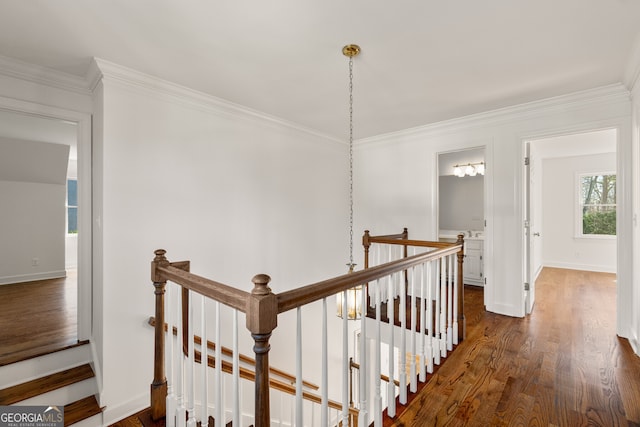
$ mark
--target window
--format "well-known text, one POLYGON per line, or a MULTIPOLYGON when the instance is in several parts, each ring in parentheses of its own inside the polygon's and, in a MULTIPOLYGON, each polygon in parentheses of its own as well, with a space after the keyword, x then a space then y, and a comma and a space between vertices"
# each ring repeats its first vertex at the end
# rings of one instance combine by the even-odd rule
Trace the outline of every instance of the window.
POLYGON ((67 234, 76 234, 78 231, 77 223, 78 225, 77 216, 78 211, 77 194, 77 179, 68 179, 67 182, 67 234))
POLYGON ((616 236, 616 177, 615 173, 602 173, 600 174, 582 174, 578 176, 579 211, 578 232, 577 234, 582 237, 593 236, 616 236))

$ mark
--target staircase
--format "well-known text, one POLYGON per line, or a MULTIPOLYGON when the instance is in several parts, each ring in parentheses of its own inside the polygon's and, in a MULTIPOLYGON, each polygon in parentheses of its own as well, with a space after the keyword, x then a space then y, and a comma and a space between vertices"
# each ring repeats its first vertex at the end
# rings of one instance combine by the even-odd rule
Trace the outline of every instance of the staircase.
POLYGON ((76 346, 37 357, 5 365, 0 367, 0 406, 11 405, 33 405, 64 406, 64 425, 85 426, 102 426, 102 409, 96 399, 98 388, 96 377, 90 363, 91 359, 91 351, 87 341, 76 346))

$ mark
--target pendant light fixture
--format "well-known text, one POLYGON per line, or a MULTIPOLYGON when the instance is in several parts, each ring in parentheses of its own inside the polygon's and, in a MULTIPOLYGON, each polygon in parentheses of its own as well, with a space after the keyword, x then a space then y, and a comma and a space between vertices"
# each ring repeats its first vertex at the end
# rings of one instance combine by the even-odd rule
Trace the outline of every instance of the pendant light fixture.
MULTIPOLYGON (((353 58, 359 54, 361 49, 358 45, 350 44, 343 47, 342 51, 343 55, 349 58, 349 163, 349 262, 347 265, 349 274, 353 272, 356 265, 353 259, 353 58)), ((360 318, 362 313, 361 300, 362 286, 358 286, 337 294, 337 315, 342 318, 345 316, 349 319, 356 319, 360 318)))

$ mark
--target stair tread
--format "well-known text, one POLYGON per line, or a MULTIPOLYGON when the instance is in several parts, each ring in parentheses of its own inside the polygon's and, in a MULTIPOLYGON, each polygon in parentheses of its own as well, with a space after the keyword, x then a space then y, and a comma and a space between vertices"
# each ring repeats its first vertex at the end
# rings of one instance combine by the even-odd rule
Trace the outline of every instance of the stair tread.
POLYGON ((58 352, 82 346, 89 344, 89 340, 83 340, 81 341, 73 341, 65 344, 55 343, 25 350, 19 351, 12 353, 7 353, 0 357, 0 366, 8 365, 26 360, 49 355, 58 352))
POLYGON ((94 372, 89 364, 85 364, 73 368, 67 369, 51 374, 20 384, 0 390, 0 405, 11 405, 26 399, 42 394, 91 378, 95 376, 94 372))
POLYGON ((93 395, 71 403, 64 406, 64 423, 65 427, 73 424, 98 414, 104 410, 99 405, 95 397, 93 395))

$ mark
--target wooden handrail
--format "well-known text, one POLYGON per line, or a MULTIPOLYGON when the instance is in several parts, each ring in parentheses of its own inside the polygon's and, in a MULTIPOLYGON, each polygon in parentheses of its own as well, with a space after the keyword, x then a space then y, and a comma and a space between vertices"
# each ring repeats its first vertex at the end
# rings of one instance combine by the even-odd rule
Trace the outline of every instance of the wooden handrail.
POLYGON ((184 262, 170 263, 166 265, 159 266, 156 271, 165 281, 168 280, 178 284, 186 288, 245 313, 248 298, 250 294, 247 292, 194 274, 177 267, 184 262))
MULTIPOLYGON (((351 360, 350 363, 351 367, 352 367, 359 370, 360 368, 360 364, 351 360)), ((389 376, 381 374, 380 377, 381 380, 388 383, 390 382, 390 380, 389 376)), ((394 384, 399 387, 400 386, 400 382, 398 380, 394 380, 394 384)))
POLYGON ((407 246, 425 247, 440 248, 445 248, 450 247, 453 243, 441 242, 433 241, 411 240, 408 239, 402 240, 376 237, 369 240, 373 243, 387 244, 391 244, 407 246))
POLYGON ((295 308, 300 307, 337 293, 375 280, 429 261, 462 251, 462 244, 454 243, 450 243, 447 247, 441 248, 425 253, 415 255, 356 272, 350 273, 331 279, 312 284, 281 293, 277 295, 278 305, 278 314, 295 308))

